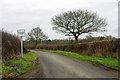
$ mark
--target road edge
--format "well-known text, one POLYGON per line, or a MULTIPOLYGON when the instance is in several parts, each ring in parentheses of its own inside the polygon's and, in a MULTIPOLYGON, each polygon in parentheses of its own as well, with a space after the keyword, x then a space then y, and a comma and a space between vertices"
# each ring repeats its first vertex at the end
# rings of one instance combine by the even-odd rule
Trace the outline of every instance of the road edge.
POLYGON ((20 79, 23 78, 21 79, 28 78, 45 78, 45 76, 43 68, 40 60, 37 54, 37 58, 35 63, 35 67, 29 71, 15 78, 16 79, 20 79), (39 76, 35 75, 35 73, 39 73, 39 76))
POLYGON ((79 62, 80 61, 84 62, 88 64, 90 64, 96 67, 98 67, 104 70, 116 72, 118 72, 120 71, 106 66, 99 63, 97 63, 89 61, 85 61, 78 59, 74 58, 70 56, 65 55, 58 53, 50 51, 52 53, 53 53, 67 57, 79 62))

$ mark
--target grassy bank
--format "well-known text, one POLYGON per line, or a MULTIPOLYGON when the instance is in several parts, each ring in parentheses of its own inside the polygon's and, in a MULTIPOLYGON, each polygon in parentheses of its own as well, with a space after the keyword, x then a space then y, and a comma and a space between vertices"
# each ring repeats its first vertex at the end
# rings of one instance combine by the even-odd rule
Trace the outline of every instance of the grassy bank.
MULTIPOLYGON (((118 59, 112 58, 105 58, 101 57, 87 56, 83 56, 76 53, 71 52, 67 52, 58 50, 41 50, 42 51, 50 51, 61 54, 65 55, 78 59, 85 61, 88 61, 98 63, 111 68, 118 70, 120 70, 120 64, 117 63, 120 63, 120 61, 116 60, 118 59)), ((41 49, 33 49, 35 50, 39 50, 41 49)))
POLYGON ((0 58, 0 80, 2 77, 2 60, 0 58))
POLYGON ((5 78, 13 78, 18 76, 28 71, 34 67, 37 59, 37 54, 33 52, 28 52, 30 53, 24 54, 24 59, 22 60, 21 56, 18 56, 17 59, 4 62, 6 63, 4 64, 2 64, 2 77, 5 78))

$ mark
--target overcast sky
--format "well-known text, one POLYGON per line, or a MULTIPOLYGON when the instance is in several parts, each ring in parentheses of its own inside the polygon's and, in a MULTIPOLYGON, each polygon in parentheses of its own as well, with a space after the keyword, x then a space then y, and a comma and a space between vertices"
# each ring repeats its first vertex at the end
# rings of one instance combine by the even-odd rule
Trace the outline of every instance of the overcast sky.
MULTIPOLYGON (((108 24, 107 29, 106 35, 111 35, 115 37, 118 37, 118 0, 2 0, 4 1, 0 1, 0 27, 1 25, 3 29, 8 31, 12 33, 16 33, 17 29, 20 28, 24 28, 26 31, 26 33, 30 31, 32 28, 36 27, 40 27, 43 31, 49 38, 50 39, 63 39, 68 38, 61 34, 55 32, 57 31, 53 31, 52 28, 53 26, 51 22, 51 19, 55 16, 59 14, 61 14, 69 10, 79 10, 77 9, 87 10, 92 12, 95 13, 97 12, 98 16, 106 18, 108 24)), ((96 33, 92 35, 95 36, 101 36, 102 34, 100 33, 96 33)), ((85 35, 83 35, 79 37, 85 37, 85 35)))

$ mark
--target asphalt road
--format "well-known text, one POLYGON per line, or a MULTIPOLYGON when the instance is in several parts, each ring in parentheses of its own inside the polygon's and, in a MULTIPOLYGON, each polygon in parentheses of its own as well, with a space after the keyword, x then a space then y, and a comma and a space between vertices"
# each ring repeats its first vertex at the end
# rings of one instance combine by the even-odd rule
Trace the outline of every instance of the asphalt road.
POLYGON ((102 68, 98 67, 95 66, 90 63, 82 61, 75 59, 65 56, 57 54, 50 52, 34 51, 32 52, 36 52, 38 55, 38 56, 40 59, 46 78, 117 78, 118 76, 118 75, 117 71, 106 70, 102 68))

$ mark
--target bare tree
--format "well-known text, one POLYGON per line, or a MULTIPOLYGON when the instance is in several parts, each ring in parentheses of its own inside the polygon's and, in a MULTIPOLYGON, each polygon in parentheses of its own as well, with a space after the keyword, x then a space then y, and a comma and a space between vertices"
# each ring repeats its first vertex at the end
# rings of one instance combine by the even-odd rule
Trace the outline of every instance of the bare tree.
POLYGON ((55 31, 63 33, 67 36, 74 36, 76 44, 78 41, 78 37, 82 34, 96 32, 102 32, 106 31, 105 26, 107 26, 106 20, 104 18, 100 18, 95 14, 97 13, 93 13, 86 11, 88 10, 83 11, 85 10, 78 10, 74 11, 69 11, 57 16, 54 17, 56 18, 52 18, 52 22, 54 26, 53 29, 53 30, 57 30, 55 31))
POLYGON ((44 40, 46 40, 48 38, 42 31, 39 27, 35 27, 37 28, 34 28, 28 33, 27 38, 28 41, 35 41, 36 45, 37 45, 39 41, 44 40))

